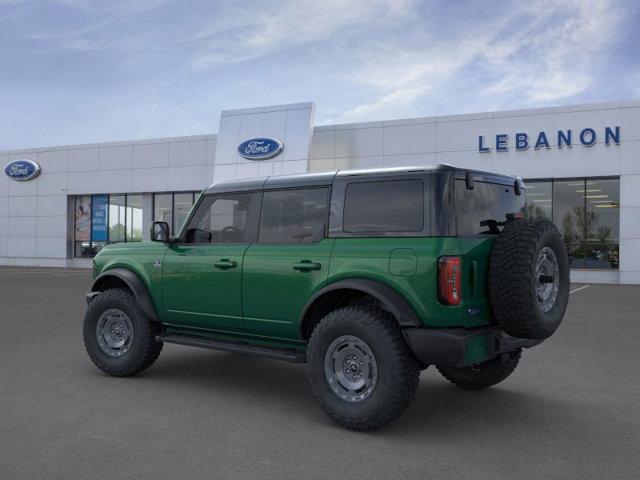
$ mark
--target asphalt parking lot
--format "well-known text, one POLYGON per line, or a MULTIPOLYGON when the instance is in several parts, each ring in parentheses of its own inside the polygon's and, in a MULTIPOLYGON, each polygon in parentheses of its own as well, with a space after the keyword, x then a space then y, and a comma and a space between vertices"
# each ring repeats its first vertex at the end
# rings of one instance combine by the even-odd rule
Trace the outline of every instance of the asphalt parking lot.
POLYGON ((81 321, 85 307, 83 294, 90 284, 90 271, 0 267, 0 479, 95 479, 118 478, 297 479, 446 478, 625 479, 640 478, 640 286, 591 285, 572 293, 568 313, 558 333, 539 347, 524 352, 520 366, 509 380, 482 392, 466 392, 445 382, 432 367, 423 373, 416 401, 401 419, 381 431, 366 434, 347 431, 330 422, 313 399, 304 366, 167 344, 156 364, 135 378, 117 379, 102 375, 86 357, 81 340, 81 321))

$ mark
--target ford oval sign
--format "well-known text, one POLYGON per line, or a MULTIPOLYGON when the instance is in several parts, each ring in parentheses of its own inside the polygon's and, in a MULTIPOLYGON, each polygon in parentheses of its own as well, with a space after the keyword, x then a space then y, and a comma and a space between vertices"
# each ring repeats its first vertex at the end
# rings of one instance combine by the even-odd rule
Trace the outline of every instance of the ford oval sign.
POLYGON ((241 143, 237 148, 238 153, 243 157, 252 160, 265 160, 277 156, 283 149, 283 144, 278 140, 270 138, 252 138, 241 143))
POLYGON ((40 172, 40 168, 39 164, 31 160, 25 159, 13 161, 6 165, 4 171, 7 176, 13 180, 20 181, 27 181, 37 177, 40 172))

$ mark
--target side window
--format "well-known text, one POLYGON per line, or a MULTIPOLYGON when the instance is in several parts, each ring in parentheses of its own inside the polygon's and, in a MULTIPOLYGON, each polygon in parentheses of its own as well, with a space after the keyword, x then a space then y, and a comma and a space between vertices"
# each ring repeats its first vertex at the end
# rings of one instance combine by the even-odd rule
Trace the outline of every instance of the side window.
POLYGON ((253 194, 229 194, 205 196, 198 206, 185 231, 184 242, 200 244, 205 243, 217 244, 224 243, 244 243, 246 230, 253 194))
POLYGON ((420 179, 397 180, 351 183, 346 186, 343 219, 343 231, 348 233, 365 232, 418 232, 424 230, 424 181, 420 179))
POLYGON ((324 237, 327 217, 328 195, 328 188, 310 188, 308 189, 296 189, 277 191, 265 191, 263 197, 258 239, 259 243, 311 243, 319 241, 324 237))

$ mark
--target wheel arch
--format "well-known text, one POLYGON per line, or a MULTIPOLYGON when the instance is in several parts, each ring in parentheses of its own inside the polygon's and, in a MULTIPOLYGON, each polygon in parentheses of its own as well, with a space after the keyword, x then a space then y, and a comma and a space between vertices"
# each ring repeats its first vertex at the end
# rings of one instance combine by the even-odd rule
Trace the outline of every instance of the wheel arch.
POLYGON ((152 298, 146 285, 142 279, 136 273, 131 270, 126 268, 119 267, 105 271, 97 276, 94 280, 92 286, 92 292, 98 292, 103 291, 109 288, 120 286, 126 286, 133 294, 139 307, 147 318, 152 321, 159 322, 159 320, 152 298))
POLYGON ((299 323, 301 338, 308 339, 314 326, 319 320, 319 314, 326 309, 322 307, 328 302, 336 300, 338 306, 346 304, 356 299, 360 296, 367 296, 376 300, 382 308, 392 314, 401 327, 419 327, 423 325, 413 308, 405 298, 392 288, 375 280, 355 278, 343 280, 327 285, 315 293, 307 302, 302 310, 299 323))

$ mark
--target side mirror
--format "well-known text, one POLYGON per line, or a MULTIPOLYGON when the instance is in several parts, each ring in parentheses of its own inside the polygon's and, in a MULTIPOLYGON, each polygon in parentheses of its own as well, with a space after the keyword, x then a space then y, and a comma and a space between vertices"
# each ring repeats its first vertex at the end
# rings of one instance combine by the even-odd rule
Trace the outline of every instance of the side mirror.
POLYGON ((154 221, 151 226, 150 235, 151 241, 169 243, 169 236, 170 235, 168 223, 163 221, 154 221))

